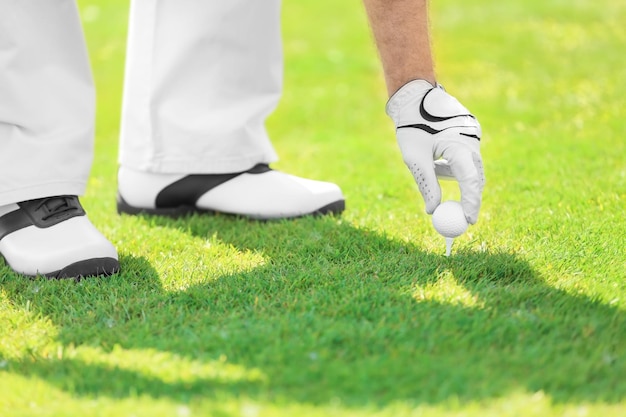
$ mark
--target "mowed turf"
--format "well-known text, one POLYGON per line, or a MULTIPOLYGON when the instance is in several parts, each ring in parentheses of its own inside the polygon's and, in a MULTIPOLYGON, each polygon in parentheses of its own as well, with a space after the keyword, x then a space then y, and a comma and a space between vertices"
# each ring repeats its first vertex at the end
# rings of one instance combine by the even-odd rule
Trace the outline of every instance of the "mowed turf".
MULTIPOLYGON (((433 229, 395 143, 392 125, 384 113, 386 97, 381 71, 360 1, 286 1, 283 8, 286 66, 284 98, 267 125, 281 159, 274 167, 302 176, 337 182, 347 195, 347 209, 343 216, 260 223, 224 216, 178 219, 115 215, 117 151, 127 12, 127 1, 80 1, 98 91, 97 152, 84 204, 92 220, 119 249, 123 271, 116 277, 77 282, 24 279, 0 265, 0 416, 622 416, 626 414, 626 162, 624 108, 626 69, 624 58, 626 3, 614 1, 436 1, 432 6, 433 39, 440 82, 478 116, 484 131, 482 149, 488 179, 480 221, 457 240, 451 258, 444 258, 445 244, 433 229)), ((455 184, 445 183, 443 199, 459 199, 455 184)))

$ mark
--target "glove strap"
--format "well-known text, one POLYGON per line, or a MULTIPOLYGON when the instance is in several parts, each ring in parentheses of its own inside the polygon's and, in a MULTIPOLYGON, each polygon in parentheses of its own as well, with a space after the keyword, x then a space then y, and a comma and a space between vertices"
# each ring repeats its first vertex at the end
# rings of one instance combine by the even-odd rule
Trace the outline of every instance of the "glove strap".
POLYGON ((429 82, 421 79, 417 79, 407 83, 391 96, 386 105, 386 112, 391 118, 395 122, 397 119, 401 110, 408 101, 413 100, 417 97, 423 97, 426 93, 434 88, 443 88, 438 83, 435 87, 429 82))

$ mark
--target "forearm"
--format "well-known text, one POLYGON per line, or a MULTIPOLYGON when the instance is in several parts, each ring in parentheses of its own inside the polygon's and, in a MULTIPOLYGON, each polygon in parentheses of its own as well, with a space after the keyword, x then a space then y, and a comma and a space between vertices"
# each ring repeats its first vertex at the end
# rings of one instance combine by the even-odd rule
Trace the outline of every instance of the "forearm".
POLYGON ((398 89, 411 80, 422 79, 436 84, 429 34, 428 8, 427 0, 363 0, 381 59, 387 88, 389 96, 393 95, 398 89))

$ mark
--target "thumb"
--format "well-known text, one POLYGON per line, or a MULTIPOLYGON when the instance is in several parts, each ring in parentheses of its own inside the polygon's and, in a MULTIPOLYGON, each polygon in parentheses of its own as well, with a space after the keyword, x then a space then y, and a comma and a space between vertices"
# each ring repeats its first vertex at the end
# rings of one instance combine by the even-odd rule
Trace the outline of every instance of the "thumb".
POLYGON ((476 224, 481 205, 482 191, 485 183, 482 162, 479 154, 468 149, 457 148, 447 152, 446 159, 450 162, 450 166, 454 175, 458 182, 461 194, 461 203, 467 219, 470 224, 476 224))

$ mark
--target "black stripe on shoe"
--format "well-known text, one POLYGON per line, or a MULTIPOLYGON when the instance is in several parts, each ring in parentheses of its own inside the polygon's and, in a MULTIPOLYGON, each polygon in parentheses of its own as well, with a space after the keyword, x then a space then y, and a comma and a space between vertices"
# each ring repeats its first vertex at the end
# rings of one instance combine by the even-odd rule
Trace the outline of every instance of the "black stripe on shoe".
POLYGON ((0 218, 0 240, 9 234, 29 226, 33 225, 39 228, 48 228, 71 218, 79 216, 83 216, 86 214, 79 201, 77 196, 56 196, 26 201, 17 203, 19 209, 6 214, 0 218))
POLYGON ((156 198, 155 204, 157 209, 170 209, 180 207, 194 207, 199 199, 206 193, 212 189, 244 173, 255 174, 265 173, 272 170, 267 164, 258 164, 246 172, 227 174, 195 174, 189 175, 169 185, 159 192, 156 198))
POLYGON ((132 215, 143 214, 160 215, 172 217, 179 217, 196 213, 208 213, 213 211, 199 209, 195 206, 200 197, 212 189, 244 173, 253 174, 260 174, 273 170, 266 164, 258 164, 249 170, 237 173, 223 174, 196 174, 188 175, 181 179, 169 185, 159 192, 155 202, 156 208, 138 208, 128 204, 118 192, 117 199, 117 210, 119 214, 128 214, 132 215))
POLYGON ((0 241, 6 236, 14 232, 22 229, 29 226, 34 225, 31 219, 22 209, 18 209, 0 217, 0 241))

